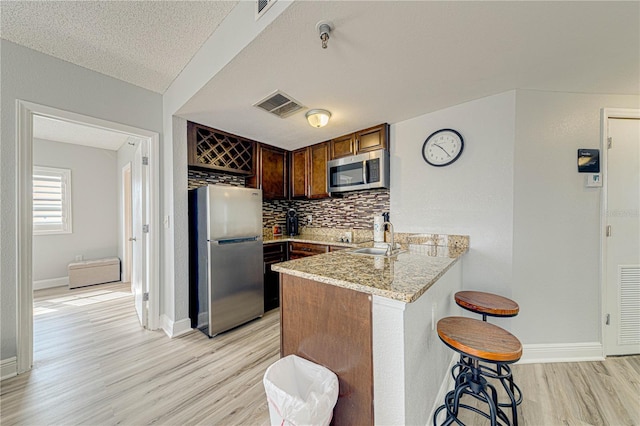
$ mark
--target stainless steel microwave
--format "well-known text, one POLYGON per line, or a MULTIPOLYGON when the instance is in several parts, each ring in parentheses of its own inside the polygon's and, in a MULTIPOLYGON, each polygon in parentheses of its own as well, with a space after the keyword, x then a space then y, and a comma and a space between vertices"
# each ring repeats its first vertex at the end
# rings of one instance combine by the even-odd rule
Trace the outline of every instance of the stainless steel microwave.
POLYGON ((378 150, 370 152, 338 159, 327 162, 327 171, 329 192, 333 193, 368 189, 389 188, 389 163, 390 161, 389 152, 385 150, 378 150))

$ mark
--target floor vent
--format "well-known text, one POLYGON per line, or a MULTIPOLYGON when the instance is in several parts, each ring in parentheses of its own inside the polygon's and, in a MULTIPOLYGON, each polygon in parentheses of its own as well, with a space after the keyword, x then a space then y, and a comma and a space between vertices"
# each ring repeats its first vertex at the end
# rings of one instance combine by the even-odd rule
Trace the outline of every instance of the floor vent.
POLYGON ((256 3, 255 16, 255 20, 258 20, 261 16, 265 14, 266 12, 276 0, 256 0, 255 5, 256 3))
POLYGON ((620 312, 620 319, 619 344, 631 344, 640 343, 640 266, 632 265, 634 266, 619 266, 620 312))
POLYGON ((281 91, 276 91, 268 96, 268 97, 254 104, 254 106, 276 115, 281 118, 285 118, 304 108, 300 103, 281 91))

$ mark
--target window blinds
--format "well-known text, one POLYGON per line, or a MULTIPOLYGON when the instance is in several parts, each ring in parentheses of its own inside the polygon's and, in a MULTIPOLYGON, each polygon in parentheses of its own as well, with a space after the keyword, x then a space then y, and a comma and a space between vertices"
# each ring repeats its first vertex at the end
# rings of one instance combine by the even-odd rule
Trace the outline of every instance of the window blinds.
POLYGON ((34 234, 63 233, 67 233, 71 232, 71 197, 70 187, 71 183, 70 179, 71 171, 68 169, 61 169, 38 166, 34 166, 33 171, 33 224, 34 234))

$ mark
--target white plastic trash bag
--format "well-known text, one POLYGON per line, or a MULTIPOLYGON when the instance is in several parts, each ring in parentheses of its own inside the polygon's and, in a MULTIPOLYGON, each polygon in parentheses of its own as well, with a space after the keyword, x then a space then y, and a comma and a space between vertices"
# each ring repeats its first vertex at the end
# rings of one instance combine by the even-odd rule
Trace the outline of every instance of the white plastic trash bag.
POLYGON ((339 388, 337 375, 324 367, 294 355, 289 355, 275 362, 266 370, 263 381, 268 402, 271 422, 272 426, 306 425, 323 426, 329 425, 333 414, 333 409, 337 401, 339 388))

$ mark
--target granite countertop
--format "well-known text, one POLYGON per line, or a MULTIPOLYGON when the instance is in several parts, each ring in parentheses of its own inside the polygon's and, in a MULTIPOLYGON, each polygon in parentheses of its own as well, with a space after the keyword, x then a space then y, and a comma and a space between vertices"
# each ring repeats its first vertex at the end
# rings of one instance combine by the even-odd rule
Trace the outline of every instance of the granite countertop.
POLYGON ((392 257, 368 256, 353 254, 346 250, 302 258, 272 265, 272 270, 278 272, 350 289, 407 303, 415 301, 435 283, 460 257, 467 249, 451 251, 446 247, 432 247, 431 250, 412 249, 392 257))

